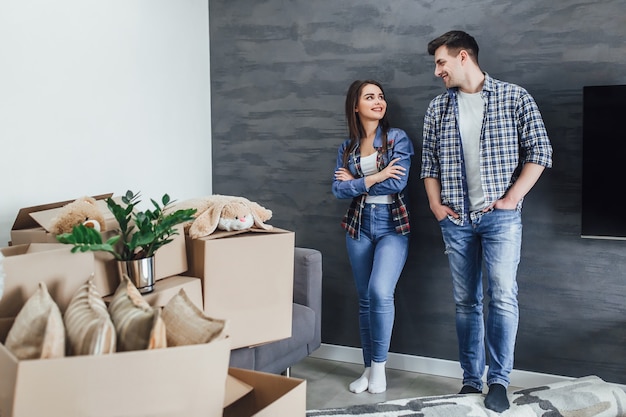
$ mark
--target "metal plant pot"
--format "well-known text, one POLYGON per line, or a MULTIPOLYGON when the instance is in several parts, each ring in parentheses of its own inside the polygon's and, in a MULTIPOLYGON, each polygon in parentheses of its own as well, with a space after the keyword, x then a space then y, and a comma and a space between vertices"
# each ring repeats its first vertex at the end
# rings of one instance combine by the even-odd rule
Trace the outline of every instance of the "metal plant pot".
POLYGON ((153 292, 155 280, 154 276, 155 264, 154 257, 149 257, 136 260, 126 261, 117 261, 118 269, 121 278, 125 274, 126 274, 142 294, 153 292))

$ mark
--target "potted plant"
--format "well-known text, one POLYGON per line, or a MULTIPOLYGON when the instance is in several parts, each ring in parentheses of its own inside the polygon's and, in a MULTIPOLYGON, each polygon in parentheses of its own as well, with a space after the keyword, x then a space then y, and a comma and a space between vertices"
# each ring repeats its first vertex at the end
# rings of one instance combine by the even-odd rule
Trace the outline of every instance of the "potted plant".
POLYGON ((154 208, 137 212, 136 207, 140 202, 140 195, 129 190, 121 198, 122 205, 118 204, 115 200, 109 197, 106 201, 107 206, 118 223, 117 234, 104 241, 100 232, 95 229, 81 224, 73 227, 72 232, 56 235, 59 242, 73 245, 72 252, 103 251, 111 254, 117 262, 120 275, 127 274, 142 293, 152 292, 154 285, 154 255, 158 249, 172 241, 174 235, 178 234, 177 225, 193 220, 196 209, 190 209, 172 210, 173 203, 168 194, 164 194, 160 203, 150 199, 154 208))

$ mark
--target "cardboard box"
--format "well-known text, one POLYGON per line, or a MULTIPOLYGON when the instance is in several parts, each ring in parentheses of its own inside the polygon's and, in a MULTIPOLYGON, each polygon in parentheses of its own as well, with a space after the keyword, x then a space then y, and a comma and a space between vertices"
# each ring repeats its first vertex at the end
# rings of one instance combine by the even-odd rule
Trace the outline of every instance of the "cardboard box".
POLYGON ((306 380, 286 377, 278 375, 229 367, 228 375, 237 379, 243 385, 230 382, 227 386, 226 399, 233 394, 233 390, 237 390, 237 394, 243 393, 242 397, 231 402, 224 409, 223 417, 274 417, 278 416, 301 417, 306 416, 306 380), (247 385, 252 389, 246 389, 247 385))
POLYGON ((51 295, 63 313, 69 303, 76 290, 90 278, 94 268, 94 258, 93 253, 71 253, 71 246, 60 244, 33 243, 0 248, 4 257, 3 264, 5 275, 4 294, 0 301, 0 318, 12 318, 16 316, 25 302, 36 290, 40 281, 45 282, 51 295))
MULTIPOLYGON (((206 417, 222 417, 226 378, 230 354, 230 339, 224 338, 206 344, 90 356, 75 356, 53 359, 19 361, 4 345, 0 343, 0 417, 6 417, 168 417, 173 416, 206 417)), ((27 297, 34 292, 33 282, 45 281, 53 297, 63 313, 78 288, 85 282, 83 275, 93 269, 93 253, 71 254, 69 245, 61 245, 60 249, 44 250, 52 244, 31 244, 3 248, 7 292, 0 302, 1 311, 6 315, 20 310, 27 297), (61 269, 62 274, 47 271, 61 269), (21 297, 17 305, 14 297, 21 297)), ((0 318, 0 342, 4 342, 14 318, 0 318)), ((197 277, 195 283, 190 278, 175 280, 180 285, 193 285, 199 293, 197 277)), ((175 282, 166 281, 166 287, 175 282)))
POLYGON ((258 229, 251 229, 245 233, 217 232, 207 237, 194 239, 187 236, 187 257, 189 266, 188 275, 202 278, 204 312, 212 317, 224 317, 229 319, 229 333, 232 348, 251 346, 291 337, 293 293, 294 253, 295 232, 274 228, 269 231, 258 229))
POLYGON ((169 417, 174 416, 197 417, 221 417, 222 415, 230 348, 230 341, 226 338, 205 344, 150 350, 117 353, 98 356, 76 356, 54 359, 19 361, 0 343, 0 415, 4 417, 169 417))
POLYGON ((232 404, 253 390, 252 386, 241 381, 229 374, 228 374, 226 379, 224 403, 224 408, 225 408, 232 404))
POLYGON ((155 254, 155 279, 158 280, 176 275, 183 274, 188 270, 188 266, 186 252, 186 242, 184 228, 181 224, 174 227, 177 230, 178 234, 172 237, 173 241, 161 247, 155 254))
MULTIPOLYGON (((10 232, 11 240, 11 245, 16 245, 32 243, 58 243, 55 236, 48 232, 53 220, 64 205, 65 206, 75 200, 70 200, 29 207, 20 209, 10 232)), ((106 199, 112 196, 112 193, 93 196, 102 212, 105 219, 106 229, 113 229, 118 226, 114 217, 106 205, 106 199)))
MULTIPOLYGON (((64 201, 20 209, 11 231, 11 245, 34 243, 52 243, 59 244, 55 235, 49 232, 53 220, 66 204, 73 202, 73 200, 64 201)), ((155 255, 155 279, 157 280, 184 273, 188 268, 186 254, 184 231, 183 226, 179 224, 176 228, 179 234, 173 237, 173 241, 159 249, 155 255)), ((119 275, 116 263, 112 255, 104 252, 94 252, 96 262, 94 272, 94 283, 99 292, 103 295, 113 294, 119 283, 119 275)), ((106 230, 103 234, 103 241, 113 236, 118 224, 106 204, 106 199, 110 197, 119 202, 121 197, 112 197, 112 194, 102 194, 94 197, 103 214, 105 220, 106 230)))
MULTIPOLYGON (((199 278, 182 276, 172 276, 155 282, 155 288, 153 292, 141 295, 150 305, 162 307, 166 305, 168 301, 178 293, 180 289, 184 289, 186 294, 195 305, 201 310, 203 309, 201 280, 199 278)), ((108 305, 113 297, 113 295, 109 295, 102 298, 108 305)))

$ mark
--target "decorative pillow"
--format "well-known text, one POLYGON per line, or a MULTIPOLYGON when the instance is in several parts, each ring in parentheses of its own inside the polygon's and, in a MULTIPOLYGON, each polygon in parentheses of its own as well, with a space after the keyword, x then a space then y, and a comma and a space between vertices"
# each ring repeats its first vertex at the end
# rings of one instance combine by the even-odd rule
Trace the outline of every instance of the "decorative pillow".
POLYGON ((101 355, 115 352, 116 346, 116 331, 107 309, 107 307, 91 278, 87 283, 81 286, 72 298, 64 315, 64 322, 66 330, 68 343, 68 353, 74 355, 101 355))
POLYGON ((167 342, 168 346, 177 346, 195 344, 207 343, 218 338, 223 337, 226 324, 226 320, 214 319, 207 316, 190 300, 183 288, 163 307, 162 316, 166 328, 167 342))
POLYGON ((60 310, 50 295, 44 282, 40 282, 36 291, 26 302, 16 317, 14 322, 7 335, 5 346, 19 359, 42 359, 63 357, 65 353, 65 331, 60 310))
POLYGON ((118 351, 126 351, 163 348, 167 347, 165 325, 161 317, 161 309, 150 306, 145 300, 128 276, 124 274, 118 287, 109 305, 108 309, 116 331, 118 351))

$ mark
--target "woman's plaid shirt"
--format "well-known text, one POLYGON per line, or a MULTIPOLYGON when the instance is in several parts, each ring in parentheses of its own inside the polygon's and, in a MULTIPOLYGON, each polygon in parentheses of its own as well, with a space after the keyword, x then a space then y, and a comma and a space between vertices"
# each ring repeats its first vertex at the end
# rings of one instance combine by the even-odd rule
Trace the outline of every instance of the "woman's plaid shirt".
MULTIPOLYGON (((392 195, 392 201, 391 206, 393 219, 397 233, 405 235, 410 233, 409 211, 404 193, 408 180, 411 158, 414 153, 413 144, 403 130, 395 128, 390 129, 387 136, 388 146, 387 153, 382 152, 382 135, 380 127, 374 141, 374 146, 377 151, 377 164, 379 171, 385 168, 390 161, 396 158, 401 158, 396 165, 402 165, 406 170, 406 175, 397 180, 390 178, 367 189, 365 185, 365 176, 362 171, 360 161, 360 148, 357 146, 350 156, 347 167, 355 178, 354 180, 344 181, 333 179, 332 193, 339 199, 352 198, 352 201, 342 220, 341 225, 352 238, 359 239, 360 235, 361 215, 367 195, 392 195)), ((339 147, 337 158, 336 170, 343 167, 343 153, 351 141, 347 140, 339 147)))

